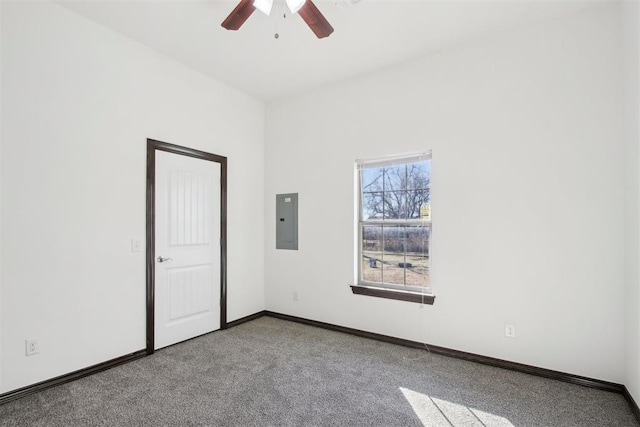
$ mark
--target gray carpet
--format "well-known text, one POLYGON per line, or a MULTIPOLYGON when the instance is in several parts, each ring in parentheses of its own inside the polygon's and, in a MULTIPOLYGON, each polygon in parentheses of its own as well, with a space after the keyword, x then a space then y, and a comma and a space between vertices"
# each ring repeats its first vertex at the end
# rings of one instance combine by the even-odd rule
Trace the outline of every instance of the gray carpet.
POLYGON ((151 356, 63 385, 0 406, 0 426, 265 426, 421 426, 638 426, 623 397, 615 394, 464 361, 267 317, 263 317, 228 330, 216 332, 157 352, 151 356))

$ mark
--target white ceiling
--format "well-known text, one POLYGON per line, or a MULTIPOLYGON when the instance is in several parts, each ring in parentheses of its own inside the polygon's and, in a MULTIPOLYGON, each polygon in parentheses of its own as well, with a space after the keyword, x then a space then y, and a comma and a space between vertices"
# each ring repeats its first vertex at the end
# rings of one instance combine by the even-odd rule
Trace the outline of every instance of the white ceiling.
POLYGON ((240 0, 59 0, 59 4, 214 78, 264 101, 268 101, 385 67, 419 58, 471 39, 581 10, 608 1, 604 0, 573 1, 565 0, 363 0, 347 7, 338 5, 341 1, 313 0, 336 30, 330 37, 318 40, 297 14, 283 19, 281 14, 273 13, 268 17, 256 10, 239 31, 227 31, 219 25, 240 0), (275 40, 276 27, 280 37, 275 40))

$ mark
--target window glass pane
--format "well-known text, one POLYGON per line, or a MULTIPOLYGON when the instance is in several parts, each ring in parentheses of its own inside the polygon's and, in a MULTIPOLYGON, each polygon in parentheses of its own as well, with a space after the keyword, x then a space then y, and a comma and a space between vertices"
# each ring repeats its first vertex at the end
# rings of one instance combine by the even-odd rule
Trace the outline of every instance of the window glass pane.
POLYGON ((383 168, 365 168, 361 170, 362 182, 362 186, 361 190, 364 192, 372 192, 383 191, 383 168))
POLYGON ((406 192, 402 191, 391 191, 387 192, 384 192, 383 200, 384 210, 384 214, 383 215, 384 219, 406 219, 407 212, 406 211, 406 192))
POLYGON ((411 190, 407 192, 406 199, 406 215, 407 219, 424 219, 423 216, 426 216, 427 212, 422 208, 429 205, 429 189, 422 189, 420 190, 411 190))
POLYGON ((382 278, 383 267, 382 258, 382 226, 364 226, 362 233, 362 280, 369 282, 382 283, 382 278))
POLYGON ((429 262, 429 250, 430 226, 418 226, 416 227, 407 227, 406 232, 406 253, 405 257, 406 261, 406 286, 417 286, 430 287, 429 262))
POLYGON ((406 165, 400 165, 398 166, 386 167, 383 169, 384 179, 384 192, 402 190, 406 189, 406 165))
POLYGON ((425 189, 429 188, 430 181, 430 177, 431 161, 425 161, 423 162, 415 163, 411 163, 407 165, 407 181, 406 189, 425 189))
POLYGON ((430 204, 430 161, 425 161, 395 166, 391 166, 375 168, 365 168, 361 171, 362 177, 362 202, 361 211, 363 220, 397 219, 431 219, 427 214, 426 205, 430 204))
POLYGON ((360 179, 361 205, 358 212, 362 221, 374 221, 384 220, 386 225, 362 225, 362 240, 360 244, 361 281, 399 286, 430 287, 429 247, 431 210, 430 201, 430 183, 431 161, 417 156, 410 159, 408 163, 398 163, 392 158, 387 161, 377 161, 369 167, 363 165, 360 170, 360 179), (404 223, 421 219, 426 221, 422 222, 404 223))
POLYGON ((385 226, 383 229, 383 259, 384 263, 383 278, 384 283, 399 285, 404 285, 404 264, 405 260, 404 249, 404 245, 405 239, 403 226, 385 226))
POLYGON ((370 193, 366 192, 368 193, 363 193, 362 205, 362 220, 372 220, 383 219, 383 202, 382 204, 383 196, 382 198, 383 192, 370 193))

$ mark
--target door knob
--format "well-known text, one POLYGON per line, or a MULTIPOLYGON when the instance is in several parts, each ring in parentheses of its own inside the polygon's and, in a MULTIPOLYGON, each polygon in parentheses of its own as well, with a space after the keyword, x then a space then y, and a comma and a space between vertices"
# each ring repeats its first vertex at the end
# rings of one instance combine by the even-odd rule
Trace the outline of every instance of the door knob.
POLYGON ((163 256, 158 256, 157 260, 161 263, 165 262, 170 261, 173 259, 168 257, 167 258, 161 257, 163 256))

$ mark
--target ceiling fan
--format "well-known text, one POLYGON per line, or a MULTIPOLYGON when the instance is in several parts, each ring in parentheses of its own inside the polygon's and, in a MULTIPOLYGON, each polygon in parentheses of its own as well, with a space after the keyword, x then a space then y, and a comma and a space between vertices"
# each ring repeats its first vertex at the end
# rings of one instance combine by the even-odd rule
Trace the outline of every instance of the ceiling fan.
MULTIPOLYGON (((324 38, 329 36, 334 30, 333 28, 311 0, 286 0, 286 3, 293 14, 297 12, 318 38, 324 38)), ((258 9, 268 15, 273 7, 274 0, 242 0, 223 22, 221 25, 228 30, 238 30, 255 10, 258 9)))

